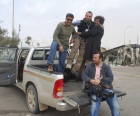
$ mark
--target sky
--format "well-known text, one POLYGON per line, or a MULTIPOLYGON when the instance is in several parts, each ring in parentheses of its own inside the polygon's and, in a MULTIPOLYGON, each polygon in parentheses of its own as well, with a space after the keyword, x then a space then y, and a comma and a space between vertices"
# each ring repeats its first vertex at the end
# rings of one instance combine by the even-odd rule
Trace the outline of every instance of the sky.
MULTIPOLYGON (((19 23, 21 26, 20 36, 22 43, 23 41, 23 46, 27 46, 24 42, 27 36, 31 36, 32 38, 33 45, 36 46, 38 42, 39 42, 41 46, 43 46, 50 45, 53 39, 52 37, 54 31, 56 27, 59 22, 65 21, 65 17, 67 13, 73 13, 75 17, 74 16, 74 21, 83 19, 87 11, 92 11, 93 13, 93 21, 95 16, 99 15, 104 16, 105 20, 104 25, 104 35, 101 42, 101 46, 106 48, 107 49, 108 49, 119 46, 124 44, 124 37, 125 39, 125 44, 129 44, 129 41, 132 45, 137 43, 137 37, 139 41, 138 43, 140 44, 140 12, 139 14, 140 8, 140 0, 67 0, 14 0, 14 27, 17 33, 19 29, 19 23)), ((12 8, 13 0, 0 0, 0 21, 4 21, 0 23, 0 26, 6 29, 8 29, 8 35, 11 36, 12 28, 12 8)))

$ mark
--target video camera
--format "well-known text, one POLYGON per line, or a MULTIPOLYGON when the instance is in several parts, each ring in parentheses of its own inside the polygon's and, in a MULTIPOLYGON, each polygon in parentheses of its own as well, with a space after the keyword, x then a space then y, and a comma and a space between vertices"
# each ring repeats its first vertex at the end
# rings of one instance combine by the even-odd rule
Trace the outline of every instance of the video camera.
MULTIPOLYGON (((86 82, 84 82, 83 88, 83 92, 84 92, 90 95, 90 97, 93 93, 94 94, 98 97, 102 97, 106 99, 107 98, 109 97, 112 98, 114 97, 114 92, 107 92, 103 90, 108 89, 112 89, 113 90, 110 86, 107 80, 103 79, 101 79, 101 81, 99 85, 97 86, 91 84, 86 82)), ((96 100, 98 99, 94 100, 94 101, 98 101, 96 100)))
POLYGON ((105 92, 105 90, 102 94, 102 97, 105 98, 105 99, 109 97, 112 98, 114 97, 114 92, 105 92))
MULTIPOLYGON (((106 89, 112 89, 109 85, 108 81, 104 79, 101 79, 101 81, 99 85, 103 88, 106 89)), ((109 97, 112 98, 114 97, 114 92, 107 92, 103 91, 102 93, 102 97, 106 99, 107 98, 109 97)))

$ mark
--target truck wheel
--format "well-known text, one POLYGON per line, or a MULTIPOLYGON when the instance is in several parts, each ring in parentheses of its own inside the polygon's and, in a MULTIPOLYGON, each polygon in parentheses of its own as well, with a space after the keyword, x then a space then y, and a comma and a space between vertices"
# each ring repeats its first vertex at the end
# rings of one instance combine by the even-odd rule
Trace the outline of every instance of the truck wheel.
POLYGON ((39 108, 38 97, 36 89, 34 85, 29 85, 27 89, 26 98, 26 100, 27 106, 30 112, 34 113, 34 114, 39 112, 39 108))

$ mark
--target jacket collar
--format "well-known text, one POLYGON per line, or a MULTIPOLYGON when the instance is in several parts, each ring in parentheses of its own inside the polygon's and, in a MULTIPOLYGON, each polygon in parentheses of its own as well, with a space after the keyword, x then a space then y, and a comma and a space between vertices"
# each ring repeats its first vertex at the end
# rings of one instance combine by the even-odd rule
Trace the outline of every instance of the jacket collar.
POLYGON ((104 63, 103 62, 102 68, 106 68, 106 64, 104 63))
MULTIPOLYGON (((102 68, 106 68, 106 65, 103 61, 102 68)), ((95 64, 94 63, 90 64, 95 67, 95 64)))

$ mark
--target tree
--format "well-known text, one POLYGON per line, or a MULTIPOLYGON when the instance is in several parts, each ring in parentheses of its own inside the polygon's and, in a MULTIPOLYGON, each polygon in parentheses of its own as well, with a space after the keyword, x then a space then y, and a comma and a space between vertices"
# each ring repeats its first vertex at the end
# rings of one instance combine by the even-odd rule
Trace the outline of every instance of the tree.
POLYGON ((20 40, 17 35, 16 31, 13 32, 14 36, 14 38, 9 37, 8 34, 9 33, 8 30, 1 27, 0 28, 0 39, 1 43, 0 41, 0 46, 4 47, 8 46, 13 47, 17 47, 19 43, 20 40))
POLYGON ((14 34, 14 38, 11 38, 10 48, 11 47, 17 47, 20 41, 20 40, 17 33, 16 34, 16 30, 13 30, 15 31, 11 34, 14 34))
POLYGON ((0 39, 1 43, 0 41, 0 46, 7 46, 10 42, 10 37, 7 36, 8 31, 6 29, 2 29, 0 26, 0 39))
POLYGON ((32 38, 29 36, 27 36, 25 43, 29 45, 30 47, 31 42, 30 42, 32 38))

